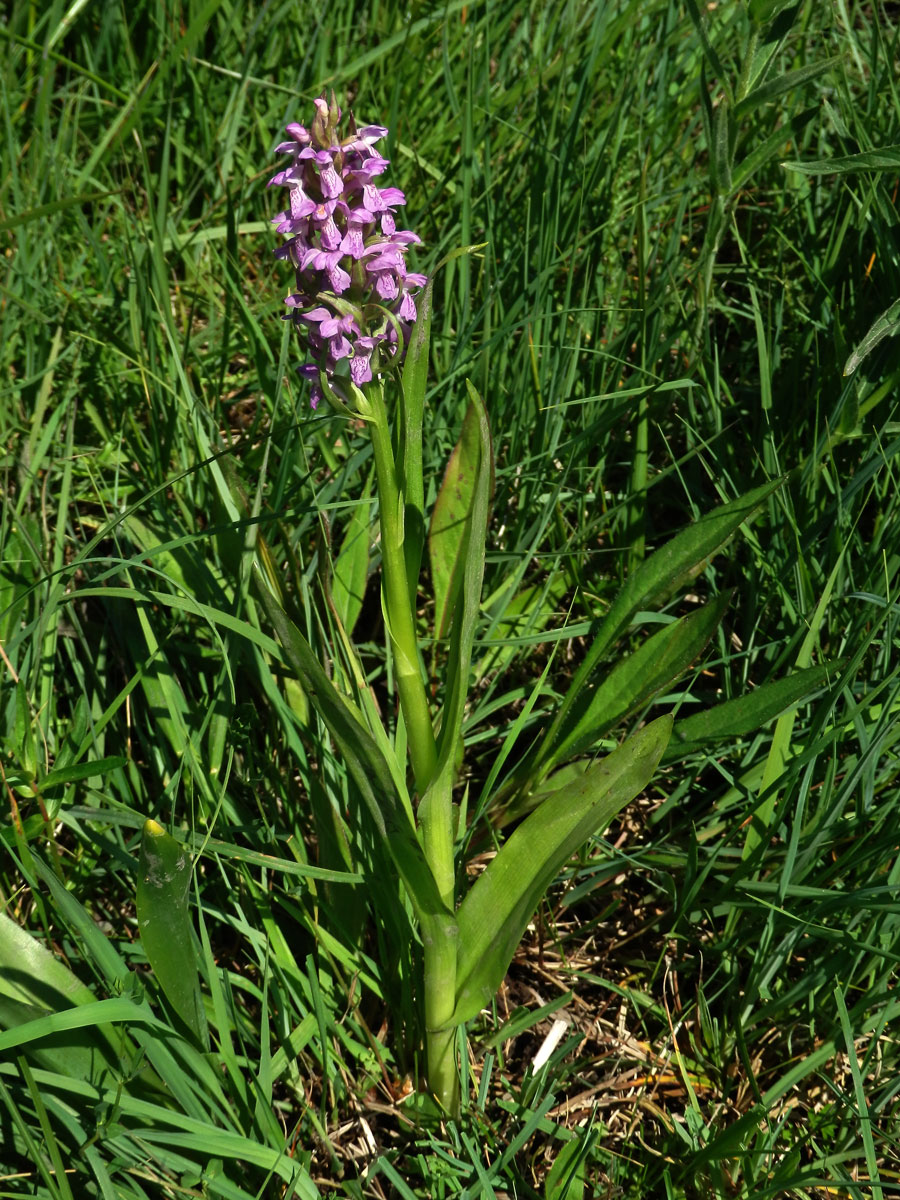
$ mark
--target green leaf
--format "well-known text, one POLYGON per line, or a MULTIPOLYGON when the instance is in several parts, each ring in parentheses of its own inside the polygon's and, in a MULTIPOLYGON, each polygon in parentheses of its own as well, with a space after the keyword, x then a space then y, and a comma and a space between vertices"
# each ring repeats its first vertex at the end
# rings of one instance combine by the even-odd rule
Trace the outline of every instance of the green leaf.
POLYGON ((418 581, 425 538, 424 493, 422 458, 422 439, 432 317, 432 295, 435 276, 448 262, 483 249, 484 244, 457 248, 441 260, 434 269, 423 292, 416 300, 418 313, 407 350, 401 379, 402 402, 399 408, 399 429, 397 463, 400 488, 404 503, 404 554, 411 595, 410 602, 415 610, 418 581))
POLYGON ((704 569, 713 555, 720 551, 743 522, 752 518, 784 480, 778 479, 759 486, 741 497, 718 507, 683 530, 645 560, 627 580, 598 629, 593 642, 575 676, 533 764, 535 769, 551 750, 570 710, 584 691, 599 664, 639 609, 646 608, 683 586, 704 569))
POLYGON ((841 174, 872 170, 892 170, 900 166, 900 144, 895 144, 880 149, 862 152, 852 155, 827 159, 803 161, 788 161, 781 163, 785 169, 808 175, 841 174))
MULTIPOLYGON (((467 380, 470 402, 464 425, 469 427, 466 471, 472 473, 467 488, 467 509, 461 516, 460 539, 458 547, 458 575, 452 612, 452 630, 446 673, 445 696, 441 716, 437 766, 432 780, 419 804, 418 816, 424 847, 435 878, 442 885, 445 903, 452 909, 454 887, 452 790, 457 768, 469 682, 474 634, 479 615, 484 566, 486 535, 493 481, 493 456, 487 414, 480 396, 467 380)), ((439 932, 445 939, 456 931, 445 923, 439 932)), ((449 985, 446 992, 452 990, 452 970, 448 968, 449 985)))
POLYGON ((758 25, 763 25, 782 10, 788 7, 792 0, 749 0, 749 14, 754 23, 758 25))
POLYGON ((548 1174, 545 1183, 545 1200, 582 1200, 584 1195, 585 1177, 585 1160, 591 1146, 596 1137, 595 1131, 588 1129, 583 1135, 574 1137, 561 1149, 548 1174))
POLYGON ((422 457, 422 438, 431 328, 433 275, 417 302, 418 315, 412 330, 402 373, 402 403, 399 408, 400 420, 397 463, 400 487, 404 502, 404 554, 411 595, 411 604, 415 609, 417 588, 425 537, 424 492, 422 457))
POLYGON ((65 738, 56 756, 54 767, 54 772, 70 765, 81 757, 80 748, 86 739, 90 725, 90 705, 85 695, 81 694, 77 700, 65 734, 65 738))
MULTIPOLYGON (((461 435, 452 453, 433 510, 429 534, 429 545, 435 606, 434 635, 436 639, 446 636, 450 626, 466 566, 466 550, 469 543, 471 517, 479 475, 485 460, 483 441, 486 419, 480 399, 469 383, 470 402, 463 424, 461 435)), ((491 468, 491 491, 493 480, 492 455, 488 452, 491 468)))
POLYGON ((363 500, 355 506, 344 536, 339 554, 335 562, 332 584, 332 599, 339 618, 347 633, 351 634, 361 612, 368 578, 370 537, 369 506, 365 501, 369 491, 368 486, 363 500))
POLYGON ((702 16, 695 0, 685 0, 689 16, 698 33, 704 53, 713 71, 726 88, 728 76, 718 55, 709 38, 705 20, 702 16))
POLYGON ((93 992, 44 946, 4 913, 0 913, 0 993, 20 1001, 45 1007, 52 995, 53 1008, 64 1008, 96 1000, 93 992))
MULTIPOLYGON (((434 921, 441 926, 450 914, 443 904, 433 875, 417 838, 408 799, 402 799, 399 789, 403 782, 394 779, 390 765, 356 709, 349 700, 338 692, 320 664, 309 644, 288 616, 269 586, 266 576, 271 568, 270 561, 265 575, 258 561, 255 565, 259 597, 284 649, 285 658, 297 674, 310 702, 320 714, 333 737, 378 833, 389 849, 421 922, 427 930, 434 921)), ((264 561, 270 557, 261 538, 258 544, 264 561)))
POLYGON ((102 776, 120 768, 126 764, 128 760, 121 756, 110 756, 102 759, 72 764, 55 769, 48 773, 40 782, 41 789, 47 789, 53 786, 70 783, 89 778, 102 776))
MULTIPOLYGON (((53 1013, 61 1012, 76 1006, 93 1003, 96 999, 92 991, 43 945, 4 913, 0 913, 0 1028, 11 1029, 53 1013)), ((111 1027, 100 1025, 86 1031, 83 1036, 74 1038, 70 1035, 62 1042, 43 1043, 32 1052, 39 1065, 68 1077, 95 1082, 101 1061, 114 1071, 119 1067, 122 1051, 121 1038, 114 1035, 111 1027)))
POLYGON ((666 759, 681 757, 701 746, 714 742, 726 741, 751 734, 786 711, 792 710, 827 684, 841 667, 844 659, 794 672, 785 678, 764 684, 746 694, 675 723, 671 740, 666 753, 666 759))
POLYGON ((845 377, 853 374, 862 361, 874 350, 881 341, 900 332, 900 299, 898 299, 876 320, 860 343, 856 347, 844 366, 843 373, 845 377))
POLYGON ((714 112, 713 140, 710 156, 714 185, 718 193, 727 196, 732 192, 732 160, 733 154, 732 143, 731 116, 727 99, 722 97, 714 112))
POLYGON ((468 380, 470 403, 465 419, 463 436, 466 440, 465 471, 472 476, 466 482, 467 508, 461 514, 460 539, 457 550, 456 580, 452 610, 452 632, 446 679, 446 697, 442 711, 439 745, 439 772, 444 759, 452 757, 460 734, 468 688, 474 635, 480 609, 487 531, 494 476, 492 443, 487 415, 482 399, 468 380))
POLYGON ((618 725, 630 714, 642 707, 677 678, 703 651, 719 624, 731 597, 731 593, 724 593, 708 604, 670 624, 648 639, 636 650, 616 666, 593 693, 587 692, 575 709, 576 719, 569 732, 561 731, 561 739, 546 761, 551 766, 589 750, 603 734, 618 725))
POLYGON ((792 120, 781 125, 772 132, 735 166, 733 174, 733 187, 735 191, 741 190, 754 174, 786 146, 790 143, 796 143, 807 125, 819 114, 819 106, 814 106, 806 109, 796 115, 792 120))
MULTIPOLYGON (((748 859, 764 839, 777 807, 778 790, 772 786, 785 772, 789 760, 796 751, 793 743, 794 711, 789 709, 777 720, 751 820, 747 827, 742 859, 748 859)), ((828 607, 842 567, 847 548, 846 542, 842 547, 811 617, 806 619, 807 630, 796 659, 798 670, 807 669, 821 630, 828 607)))
POLYGON ((28 779, 35 780, 37 770, 37 756, 29 702, 24 682, 20 678, 15 685, 15 743, 24 770, 28 779))
POLYGON ((665 715, 643 728, 605 759, 589 768, 581 777, 555 793, 518 826, 473 885, 456 914, 459 936, 456 1005, 450 1024, 456 1025, 474 1017, 492 998, 503 979, 527 925, 546 890, 570 856, 593 834, 603 830, 618 811, 645 788, 663 755, 672 727, 672 718, 665 715))
POLYGON ((189 851, 168 834, 156 821, 147 819, 143 828, 136 895, 138 924, 142 945, 162 990, 173 1008, 205 1049, 209 1049, 209 1036, 199 983, 198 962, 189 907, 189 896, 192 868, 189 851))
POLYGON ((752 91, 735 105, 734 116, 738 119, 757 108, 773 101, 788 92, 806 83, 829 70, 842 61, 841 56, 835 56, 820 61, 811 63, 765 82, 752 91))
MULTIPOLYGON (((115 993, 134 994, 140 991, 139 981, 118 952, 113 942, 98 926, 95 919, 66 887, 53 870, 35 855, 30 862, 36 876, 25 875, 30 887, 42 887, 52 902, 55 918, 79 947, 81 958, 115 993)), ((139 1026, 129 1027, 130 1037, 141 1047, 153 1069, 152 1073, 141 1070, 141 1077, 149 1080, 155 1088, 160 1079, 185 1113, 198 1112, 198 1105, 192 1089, 199 1082, 205 1093, 224 1103, 217 1072, 202 1054, 195 1052, 187 1039, 182 1043, 177 1064, 166 1043, 139 1026), (186 1065, 192 1074, 192 1083, 185 1082, 186 1065)), ((131 1057, 130 1042, 123 1042, 121 1034, 116 1031, 115 1051, 119 1064, 131 1057)), ((145 1022, 156 1024, 147 1004, 143 1002, 139 1011, 146 1013, 145 1022)), ((91 1002, 92 1006, 109 1005, 111 1001, 91 1002)), ((115 1021, 120 1019, 107 1014, 103 1020, 115 1021)), ((81 1020, 81 1027, 97 1023, 81 1020)))
POLYGON ((73 196, 37 206, 0 221, 0 231, 5 233, 20 225, 31 221, 38 222, 46 222, 46 218, 76 206, 91 205, 110 197, 120 195, 121 189, 110 191, 96 191, 73 196))
POLYGON ((51 1012, 13 1028, 0 1034, 0 1053, 40 1040, 56 1033, 71 1030, 103 1028, 107 1023, 144 1023, 162 1027, 146 1005, 141 1006, 124 997, 115 997, 103 1000, 96 1000, 57 1012, 51 1012))

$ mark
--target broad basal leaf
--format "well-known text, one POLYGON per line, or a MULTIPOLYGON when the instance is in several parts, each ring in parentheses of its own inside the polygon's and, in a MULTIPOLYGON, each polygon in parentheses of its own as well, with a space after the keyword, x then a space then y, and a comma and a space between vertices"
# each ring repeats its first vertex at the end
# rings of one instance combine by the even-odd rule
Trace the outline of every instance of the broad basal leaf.
POLYGON ((492 998, 503 979, 527 925, 545 891, 568 859, 590 835, 603 830, 619 810, 647 786, 667 745, 673 722, 670 715, 657 719, 627 740, 622 746, 571 783, 552 794, 543 804, 518 826, 470 890, 456 914, 459 935, 456 1005, 450 1025, 462 1023, 476 1015, 492 998))
POLYGON ((723 547, 743 522, 754 516, 784 480, 775 480, 762 485, 739 498, 716 508, 682 531, 647 558, 625 583, 599 627, 586 656, 575 676, 535 760, 535 765, 541 763, 556 744, 561 727, 567 720, 569 711, 584 692, 596 670, 636 613, 671 594, 696 576, 723 547))
POLYGON ((545 760, 550 767, 589 750, 602 735, 617 726, 630 714, 641 708, 682 674, 702 653, 719 624, 730 599, 730 593, 724 593, 712 602, 664 627, 618 664, 595 690, 585 692, 570 714, 572 725, 559 731, 559 740, 545 760))

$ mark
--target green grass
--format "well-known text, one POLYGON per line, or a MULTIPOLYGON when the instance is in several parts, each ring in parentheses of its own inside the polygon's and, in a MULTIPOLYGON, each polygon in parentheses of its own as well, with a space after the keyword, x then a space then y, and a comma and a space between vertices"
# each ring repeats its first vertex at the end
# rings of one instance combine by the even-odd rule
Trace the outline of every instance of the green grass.
MULTIPOLYGON (((900 102, 894 72, 900 29, 893 8, 854 1, 701 5, 654 1, 401 5, 201 3, 67 6, 12 3, 0 35, 0 230, 4 256, 0 295, 0 704, 5 806, 0 852, 0 1197, 448 1196, 884 1197, 900 1190, 897 964, 900 960, 900 732, 897 341, 886 338, 849 379, 841 369, 874 320, 900 295, 897 166, 805 174, 782 164, 843 158, 900 143, 900 102), (426 272, 457 245, 487 244, 437 277, 426 447, 426 501, 433 502, 474 382, 489 409, 498 468, 465 758, 471 803, 517 718, 524 747, 583 659, 589 631, 642 556, 691 519, 773 477, 788 476, 758 519, 691 586, 704 599, 735 589, 725 621, 705 660, 644 714, 691 713, 817 662, 837 664, 818 694, 756 733, 667 764, 648 793, 568 866, 542 908, 491 1012, 472 1024, 463 1122, 444 1128, 404 1088, 421 1067, 414 979, 420 949, 383 852, 353 817, 356 799, 319 719, 288 676, 248 583, 256 527, 275 548, 297 620, 338 681, 357 689, 325 601, 328 574, 373 469, 368 439, 327 413, 313 414, 292 370, 298 352, 278 318, 289 283, 268 219, 281 204, 266 188, 280 129, 330 86, 364 120, 390 125, 391 183, 404 189, 426 272), (191 900, 210 1051, 181 1024, 147 968, 134 913, 140 834, 147 816, 167 827, 196 854, 191 900), (755 64, 774 53, 770 91, 753 97, 750 11, 766 18, 755 64), (532 1059, 560 1011, 571 1025, 537 1076, 532 1059), (222 472, 246 491, 250 520, 223 502, 222 472), (27 1043, 8 1031, 41 1019, 27 1043)), ((354 634, 375 702, 394 711, 377 590, 371 583, 354 634)), ((654 614, 637 614, 633 645, 655 629, 654 614)))

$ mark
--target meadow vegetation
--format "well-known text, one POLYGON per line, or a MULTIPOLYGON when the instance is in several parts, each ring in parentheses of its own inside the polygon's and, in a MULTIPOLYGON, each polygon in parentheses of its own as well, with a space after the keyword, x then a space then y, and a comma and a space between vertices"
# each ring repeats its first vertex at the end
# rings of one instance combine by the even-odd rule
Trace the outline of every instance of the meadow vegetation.
MULTIPOLYGON (((376 0, 282 3, 188 0, 91 5, 11 0, 1 32, 0 523, 0 1195, 62 1200, 169 1197, 372 1197, 873 1198, 900 1191, 897 964, 900 960, 900 568, 896 313, 865 338, 900 294, 898 6, 860 0, 563 0, 395 5, 376 0), (329 88, 361 121, 387 125, 392 184, 403 189, 420 272, 463 245, 484 248, 449 262, 435 278, 425 437, 425 506, 433 504, 474 387, 485 400, 493 441, 496 479, 457 790, 469 874, 483 870, 503 821, 475 805, 487 779, 501 792, 576 674, 621 586, 682 527, 759 488, 760 506, 688 585, 632 616, 614 662, 705 600, 725 614, 702 656, 582 753, 602 756, 655 716, 694 718, 641 795, 569 861, 541 905, 494 1002, 469 1024, 462 1062, 462 1119, 446 1123, 419 1089, 422 1029, 414 986, 422 951, 390 861, 366 824, 345 762, 285 657, 251 582, 258 534, 265 536, 295 621, 330 674, 391 724, 397 705, 379 594, 379 539, 370 442, 362 425, 310 404, 282 301, 292 284, 270 221, 284 200, 266 188, 283 128, 329 88), (173 836, 193 866, 169 984, 150 968, 137 921, 142 834, 148 817, 173 836), (768 686, 772 701, 718 727, 709 712, 768 686), (201 1007, 189 1020, 172 996, 196 978, 201 1007), (556 1019, 567 1028, 539 1070, 533 1060, 556 1019)), ((422 648, 440 668, 445 640, 422 648)))

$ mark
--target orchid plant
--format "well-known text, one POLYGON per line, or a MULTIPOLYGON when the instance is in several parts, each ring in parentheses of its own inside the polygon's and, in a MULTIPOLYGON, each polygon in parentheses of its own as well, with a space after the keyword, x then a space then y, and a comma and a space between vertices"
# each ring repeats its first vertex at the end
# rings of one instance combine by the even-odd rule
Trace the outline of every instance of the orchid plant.
MULTIPOLYGON (((285 302, 308 357, 298 371, 310 386, 310 405, 364 423, 372 442, 377 490, 383 612, 399 706, 394 722, 382 722, 344 629, 338 628, 357 674, 354 696, 330 677, 293 620, 273 554, 259 537, 254 570, 262 604, 310 704, 323 721, 397 873, 397 887, 412 913, 422 941, 422 978, 418 981, 429 1090, 451 1118, 459 1112, 459 1030, 489 1004, 544 893, 571 855, 647 785, 663 757, 746 724, 753 714, 722 705, 711 725, 694 716, 674 726, 669 714, 642 725, 605 758, 594 758, 597 742, 637 714, 702 652, 723 614, 727 596, 670 621, 631 655, 607 665, 638 611, 669 596, 703 569, 710 558, 771 493, 775 483, 711 512, 642 562, 601 622, 569 689, 528 749, 522 751, 523 731, 541 726, 532 716, 538 691, 509 732, 472 809, 498 848, 471 885, 464 868, 471 837, 454 804, 481 591, 493 482, 493 456, 487 409, 470 383, 468 412, 431 514, 425 512, 422 445, 433 282, 407 267, 408 250, 421 239, 396 225, 405 194, 379 182, 389 164, 376 147, 388 132, 383 126, 345 123, 333 97, 317 99, 311 125, 290 124, 278 151, 291 157, 270 183, 287 189, 287 205, 274 222, 287 239, 275 253, 292 265, 296 282, 285 302), (421 650, 437 638, 447 647, 436 679, 421 650), (434 629, 427 630, 420 612, 434 613, 434 629), (431 571, 422 572, 427 540, 431 571)), ((754 694, 755 712, 787 702, 762 688, 754 694)))

